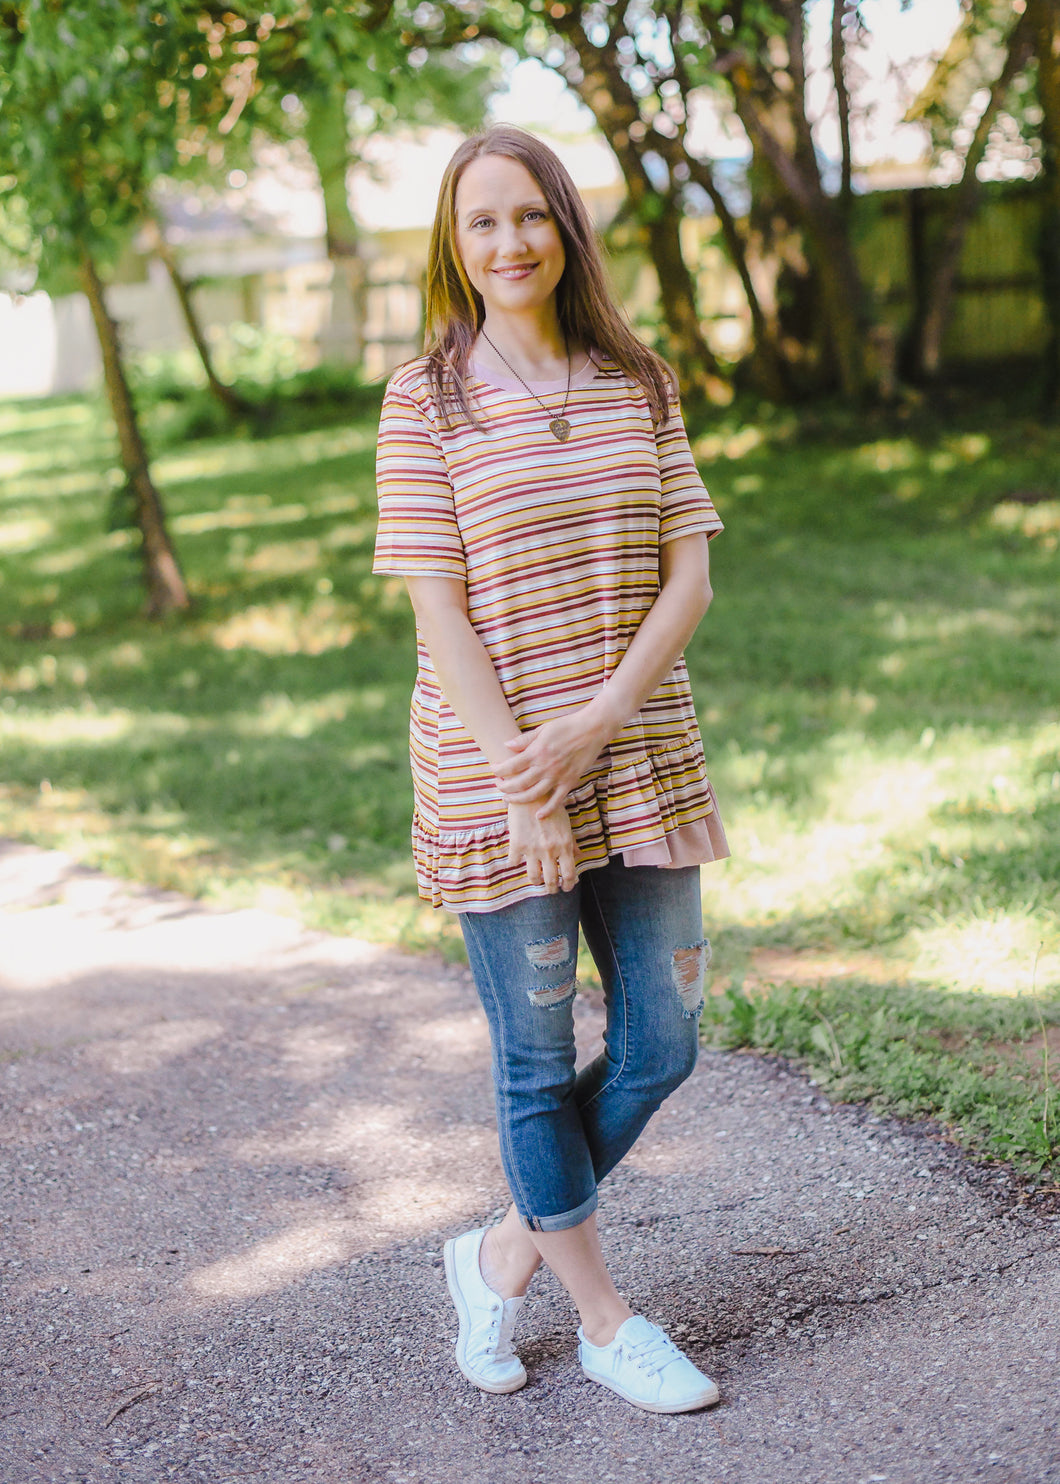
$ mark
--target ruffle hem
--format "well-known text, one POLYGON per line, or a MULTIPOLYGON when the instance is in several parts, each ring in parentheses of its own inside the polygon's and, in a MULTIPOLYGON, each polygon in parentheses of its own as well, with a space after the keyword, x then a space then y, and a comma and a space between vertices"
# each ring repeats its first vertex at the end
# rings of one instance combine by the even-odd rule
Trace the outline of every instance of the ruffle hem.
MULTIPOLYGON (((566 799, 576 846, 576 868, 579 875, 619 854, 627 866, 683 867, 725 859, 730 854, 714 791, 707 777, 699 739, 690 740, 629 759, 613 759, 609 770, 580 784, 566 799)), ((416 814, 411 831, 420 896, 434 905, 455 912, 497 910, 525 898, 545 894, 544 887, 527 884, 522 866, 507 865, 508 835, 505 821, 469 831, 434 831, 416 814)))

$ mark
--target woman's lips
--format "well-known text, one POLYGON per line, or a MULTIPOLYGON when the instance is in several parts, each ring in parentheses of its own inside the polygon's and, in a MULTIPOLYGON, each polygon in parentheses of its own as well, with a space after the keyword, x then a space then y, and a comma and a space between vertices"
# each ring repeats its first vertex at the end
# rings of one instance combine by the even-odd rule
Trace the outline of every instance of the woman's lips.
POLYGON ((504 269, 497 269, 491 270, 495 276, 510 279, 520 279, 526 276, 536 268, 537 264, 528 264, 504 269))

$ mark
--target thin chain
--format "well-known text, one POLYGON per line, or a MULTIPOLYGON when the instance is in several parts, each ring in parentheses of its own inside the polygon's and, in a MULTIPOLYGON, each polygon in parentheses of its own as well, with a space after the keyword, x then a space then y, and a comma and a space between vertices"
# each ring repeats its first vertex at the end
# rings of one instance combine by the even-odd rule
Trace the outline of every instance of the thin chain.
MULTIPOLYGON (((551 414, 552 420, 550 427, 556 436, 562 441, 569 435, 569 426, 565 417, 569 398, 572 369, 572 359, 565 342, 565 349, 567 356, 567 383, 562 408, 558 414, 551 414), (556 422, 566 426, 566 432, 562 435, 553 427, 556 422)), ((480 333, 505 365, 546 413, 550 413, 550 409, 537 395, 500 351, 483 329, 480 329, 480 333)))

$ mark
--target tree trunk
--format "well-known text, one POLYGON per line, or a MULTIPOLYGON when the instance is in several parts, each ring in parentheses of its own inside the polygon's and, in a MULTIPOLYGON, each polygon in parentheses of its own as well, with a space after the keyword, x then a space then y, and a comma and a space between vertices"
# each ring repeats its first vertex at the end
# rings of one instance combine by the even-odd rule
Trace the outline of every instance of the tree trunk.
POLYGON ((167 270, 179 303, 187 330, 201 361, 212 394, 234 417, 245 416, 253 410, 250 403, 233 388, 220 380, 213 365, 211 353, 192 301, 190 286, 182 273, 160 223, 155 223, 156 234, 155 253, 167 270))
POLYGON ((717 362, 704 337, 698 316, 696 287, 682 252, 680 237, 681 211, 672 196, 659 194, 652 199, 648 220, 641 219, 646 232, 651 259, 658 279, 663 318, 666 325, 668 356, 678 374, 683 395, 704 396, 712 402, 728 402, 732 397, 720 373, 717 362))
POLYGON ((95 263, 87 251, 82 249, 79 271, 80 282, 89 302, 102 352, 105 384, 119 439, 122 463, 134 499, 135 521, 141 535, 141 554, 148 597, 147 612, 152 618, 191 606, 184 579, 167 531, 162 502, 151 478, 147 455, 121 356, 117 327, 106 306, 103 287, 95 263))
POLYGON ((961 253, 978 205, 980 190, 977 169, 984 155, 992 126, 1014 79, 1027 63, 1031 53, 1033 40, 1027 14, 1023 14, 1017 20, 1009 37, 1004 63, 979 120, 965 158, 961 179, 957 185, 941 241, 934 255, 920 316, 912 328, 911 372, 918 381, 936 380, 941 369, 943 339, 951 314, 961 253))
POLYGON ((781 192, 789 198, 803 230, 817 277, 821 306, 827 325, 842 395, 849 401, 860 402, 876 389, 871 356, 866 294, 847 228, 835 203, 825 194, 815 162, 807 159, 805 145, 799 142, 805 131, 799 118, 803 107, 801 98, 793 98, 791 105, 795 118, 793 139, 787 144, 765 118, 756 100, 754 79, 746 59, 735 55, 730 65, 735 107, 759 159, 769 167, 781 192))
POLYGON ((751 273, 746 243, 739 227, 718 188, 711 169, 707 162, 689 157, 687 162, 691 179, 707 192, 715 211, 730 260, 740 279, 751 316, 753 341, 752 358, 760 391, 770 400, 783 402, 790 394, 791 388, 779 342, 779 326, 765 312, 751 273))
MULTIPOLYGON (((783 401, 790 392, 775 313, 770 317, 765 311, 750 267, 748 233, 737 222, 718 186, 712 162, 693 155, 689 152, 687 134, 687 106, 694 89, 681 48, 675 48, 673 58, 673 75, 678 85, 685 117, 674 138, 652 140, 652 145, 666 160, 672 179, 683 176, 705 192, 711 202, 729 258, 741 282, 752 323, 752 351, 748 361, 755 384, 764 395, 774 401, 783 401)), ((660 2, 660 13, 664 15, 672 35, 680 31, 680 14, 660 2)))
POLYGON ((324 202, 327 252, 332 268, 330 312, 319 338, 322 357, 356 366, 363 360, 364 289, 365 285, 364 266, 360 254, 358 229, 349 208, 347 181, 350 159, 349 134, 344 90, 340 88, 328 91, 308 90, 302 99, 306 110, 305 141, 318 170, 324 202))
POLYGON ((851 0, 833 0, 831 48, 831 64, 835 93, 841 145, 841 174, 839 196, 840 207, 845 215, 849 213, 852 202, 852 159, 849 92, 846 81, 844 24, 851 12, 851 0))
POLYGON ((1043 292, 1050 328, 1045 357, 1042 396, 1044 414, 1051 417, 1060 411, 1060 4, 1055 0, 1028 0, 1027 14, 1034 36, 1034 46, 1038 67, 1038 100, 1042 111, 1043 171, 1043 195, 1039 253, 1042 271, 1043 292))

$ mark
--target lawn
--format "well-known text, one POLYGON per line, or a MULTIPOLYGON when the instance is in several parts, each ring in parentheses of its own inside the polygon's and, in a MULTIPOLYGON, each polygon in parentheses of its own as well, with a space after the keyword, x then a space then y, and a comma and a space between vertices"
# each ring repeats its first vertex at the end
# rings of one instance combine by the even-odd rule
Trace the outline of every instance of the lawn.
MULTIPOLYGON (((834 1096, 867 1097, 907 1115, 931 1115, 963 1142, 1049 1179, 1060 1175, 1060 580, 1060 429, 1040 427, 1000 400, 977 399, 944 413, 799 414, 739 403, 694 428, 696 453, 729 529, 712 547, 716 602, 688 652, 707 750, 733 847, 733 860, 705 872, 704 904, 716 965, 704 1031, 725 1044, 762 1046, 802 1059, 834 1096)), ((412 625, 400 582, 372 578, 374 411, 365 396, 348 416, 279 404, 270 426, 185 442, 180 410, 162 401, 150 413, 156 472, 197 607, 191 617, 153 626, 143 621, 132 537, 105 518, 121 482, 109 420, 94 398, 0 405, 0 833, 63 847, 96 866, 229 905, 256 902, 326 928, 455 956, 462 952, 452 920, 417 903, 408 850, 407 700, 413 677, 412 625)))

